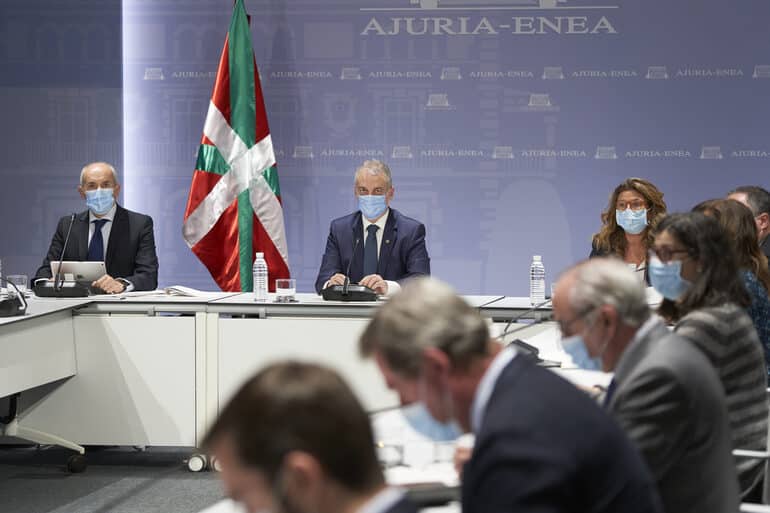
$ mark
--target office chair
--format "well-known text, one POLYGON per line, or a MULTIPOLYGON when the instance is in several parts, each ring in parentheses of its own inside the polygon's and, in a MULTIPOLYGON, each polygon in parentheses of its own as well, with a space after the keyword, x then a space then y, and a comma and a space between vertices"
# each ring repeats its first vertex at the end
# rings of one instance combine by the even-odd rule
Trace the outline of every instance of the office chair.
POLYGON ((16 437, 33 442, 39 445, 56 445, 78 452, 67 460, 67 470, 73 473, 79 473, 85 471, 87 464, 84 454, 86 449, 79 445, 54 435, 19 425, 18 410, 18 401, 21 393, 15 393, 9 397, 9 408, 8 415, 0 418, 0 435, 16 437))

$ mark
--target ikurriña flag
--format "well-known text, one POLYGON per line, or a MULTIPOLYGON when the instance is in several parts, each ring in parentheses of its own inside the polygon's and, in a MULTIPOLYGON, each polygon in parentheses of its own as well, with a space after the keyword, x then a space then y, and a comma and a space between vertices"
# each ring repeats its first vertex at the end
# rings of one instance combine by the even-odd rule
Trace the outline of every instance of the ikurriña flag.
POLYGON ((251 268, 256 251, 263 251, 268 265, 270 290, 274 290, 276 278, 289 278, 288 255, 277 168, 262 92, 251 40, 247 16, 242 0, 236 0, 228 33, 224 45, 205 122, 184 216, 183 235, 189 247, 208 269, 222 291, 253 291, 251 268))

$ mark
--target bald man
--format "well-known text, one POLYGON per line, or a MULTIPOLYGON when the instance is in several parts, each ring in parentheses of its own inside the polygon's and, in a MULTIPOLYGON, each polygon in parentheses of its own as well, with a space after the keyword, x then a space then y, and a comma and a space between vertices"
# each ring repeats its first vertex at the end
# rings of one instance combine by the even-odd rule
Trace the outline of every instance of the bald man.
POLYGON ((50 261, 104 261, 107 273, 90 284, 96 291, 112 294, 128 291, 154 290, 157 286, 158 261, 155 246, 152 217, 127 210, 117 204, 120 186, 115 168, 107 162, 95 162, 87 165, 81 170, 78 192, 88 208, 76 215, 62 217, 53 236, 48 252, 41 266, 36 273, 35 280, 51 278, 50 261), (70 237, 65 249, 64 242, 71 223, 72 227, 70 237))

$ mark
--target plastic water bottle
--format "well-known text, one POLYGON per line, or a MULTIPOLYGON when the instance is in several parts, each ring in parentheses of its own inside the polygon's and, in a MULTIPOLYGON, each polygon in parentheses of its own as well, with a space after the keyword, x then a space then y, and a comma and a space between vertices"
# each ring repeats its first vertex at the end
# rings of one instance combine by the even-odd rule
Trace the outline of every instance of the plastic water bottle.
POLYGON ((540 255, 533 255, 532 262, 530 268, 530 300, 532 305, 536 305, 545 301, 545 269, 540 255))
POLYGON ((256 252, 255 259, 253 266, 253 286, 254 300, 258 302, 266 302, 268 299, 268 268, 263 252, 256 252))

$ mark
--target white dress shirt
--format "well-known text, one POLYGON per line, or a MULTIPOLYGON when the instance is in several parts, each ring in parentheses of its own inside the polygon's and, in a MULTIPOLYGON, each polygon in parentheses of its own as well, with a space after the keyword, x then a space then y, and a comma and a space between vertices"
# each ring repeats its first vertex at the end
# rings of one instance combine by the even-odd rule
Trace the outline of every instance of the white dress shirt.
POLYGON ((481 427, 482 419, 488 403, 497 381, 504 368, 511 362, 516 355, 516 351, 513 347, 509 346, 502 349, 494 358, 481 379, 475 393, 471 408, 471 428, 473 433, 478 433, 481 427))
MULTIPOLYGON (((94 221, 98 219, 105 219, 109 222, 104 223, 101 229, 103 240, 104 255, 102 257, 103 261, 106 260, 106 256, 108 248, 109 239, 117 206, 114 202, 112 207, 105 215, 98 217, 92 212, 89 209, 89 226, 88 247, 95 232, 95 226, 94 221)), ((124 278, 112 277, 124 283, 126 287, 124 292, 131 292, 134 288, 134 284, 124 278)))
MULTIPOLYGON (((367 228, 373 224, 380 228, 376 231, 377 253, 379 262, 380 251, 385 227, 389 216, 390 209, 388 208, 384 214, 377 221, 373 223, 367 219, 362 214, 363 234, 363 238, 364 244, 368 235, 367 228)), ((385 280, 388 286, 387 288, 386 297, 391 296, 402 289, 397 281, 385 280)))
POLYGON ((117 206, 114 202, 112 207, 105 215, 98 217, 91 211, 89 209, 89 225, 88 246, 89 246, 95 231, 95 226, 94 221, 100 219, 106 220, 109 222, 104 223, 101 229, 103 240, 103 245, 104 253, 101 260, 105 260, 109 238, 117 206))

